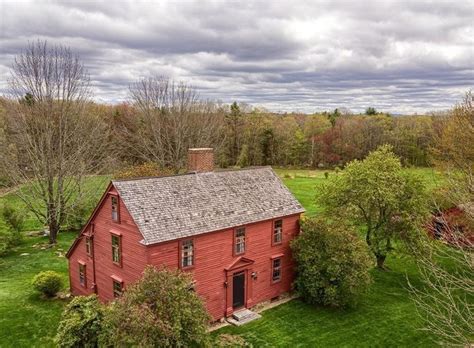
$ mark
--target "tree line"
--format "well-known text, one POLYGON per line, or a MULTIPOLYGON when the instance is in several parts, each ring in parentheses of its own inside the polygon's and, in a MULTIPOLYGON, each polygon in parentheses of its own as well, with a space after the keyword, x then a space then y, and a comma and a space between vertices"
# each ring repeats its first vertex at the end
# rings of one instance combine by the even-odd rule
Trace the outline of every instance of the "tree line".
POLYGON ((91 107, 110 128, 112 145, 117 152, 116 159, 122 165, 133 165, 149 162, 158 163, 161 167, 179 171, 186 168, 186 152, 188 147, 214 147, 217 164, 221 168, 269 165, 315 168, 328 168, 341 167, 355 159, 361 159, 381 145, 389 143, 405 165, 420 166, 431 166, 429 150, 442 123, 443 116, 391 116, 387 114, 364 115, 342 114, 338 111, 310 114, 278 114, 237 102, 228 105, 198 99, 196 90, 185 83, 177 83, 163 77, 152 77, 132 85, 129 102, 116 105, 104 105, 92 104, 91 107))

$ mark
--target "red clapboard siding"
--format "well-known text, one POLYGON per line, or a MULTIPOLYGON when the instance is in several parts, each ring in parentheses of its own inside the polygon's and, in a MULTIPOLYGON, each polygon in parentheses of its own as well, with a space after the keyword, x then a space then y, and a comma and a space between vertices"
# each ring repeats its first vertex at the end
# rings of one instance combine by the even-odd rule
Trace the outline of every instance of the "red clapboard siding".
MULTIPOLYGON (((246 252, 241 255, 234 255, 234 228, 193 236, 194 244, 195 262, 194 267, 185 271, 192 273, 195 283, 195 290, 204 301, 207 309, 215 321, 232 313, 232 273, 245 271, 246 295, 245 303, 247 308, 261 302, 269 300, 283 293, 291 290, 291 285, 294 279, 294 262, 292 258, 289 243, 299 232, 299 214, 283 217, 283 239, 281 244, 272 245, 273 219, 246 225, 246 252), (272 258, 276 256, 281 256, 282 264, 282 272, 281 281, 273 284, 271 279, 272 258), (232 265, 237 268, 226 271, 232 265), (251 276, 256 273, 256 278, 251 276)), ((143 238, 123 203, 119 198, 120 223, 112 222, 110 195, 117 195, 112 185, 89 223, 94 225, 93 240, 93 258, 86 255, 85 236, 79 239, 69 253, 69 267, 71 291, 74 295, 84 295, 96 292, 103 302, 113 299, 112 277, 122 279, 125 287, 131 283, 139 279, 146 265, 150 264, 160 267, 177 268, 180 262, 179 247, 181 240, 177 240, 146 246, 139 243, 143 238), (112 258, 111 233, 121 234, 122 248, 122 266, 114 264, 112 258), (79 284, 79 261, 86 264, 87 281, 86 288, 79 284), (94 264, 96 289, 94 287, 94 264)), ((87 233, 91 227, 87 226, 82 233, 87 233)))
MULTIPOLYGON (((273 220, 246 225, 246 251, 243 255, 233 256, 233 243, 234 229, 231 229, 194 236, 195 260, 195 267, 190 270, 196 283, 196 291, 205 301, 207 309, 214 319, 218 319, 230 313, 225 311, 229 305, 226 292, 231 286, 230 282, 226 289, 223 283, 227 280, 225 269, 241 256, 254 261, 248 268, 248 273, 257 272, 257 279, 248 278, 252 289, 247 294, 247 301, 251 300, 250 306, 270 299, 291 290, 291 285, 294 279, 294 264, 291 254, 289 243, 299 231, 299 214, 283 218, 283 240, 281 244, 272 246, 273 220), (271 256, 282 254, 282 278, 279 283, 271 284, 271 256)), ((149 263, 157 266, 178 267, 179 263, 179 241, 174 241, 157 244, 148 247, 149 263)))
MULTIPOLYGON (((100 299, 104 301, 113 299, 113 285, 112 276, 122 279, 125 287, 129 284, 139 279, 146 265, 146 247, 139 242, 143 239, 134 222, 123 203, 119 198, 120 224, 111 220, 111 209, 110 194, 116 194, 115 190, 112 186, 107 195, 91 220, 94 226, 93 249, 95 264, 96 291, 100 299), (115 264, 112 260, 112 249, 111 238, 112 232, 121 235, 122 249, 122 262, 121 266, 115 264)), ((83 237, 80 242, 76 245, 69 258, 71 286, 71 290, 74 295, 90 294, 94 292, 91 287, 93 283, 93 271, 92 258, 87 257, 85 245, 85 237, 83 237), (87 260, 88 286, 87 290, 80 286, 79 279, 78 260, 87 260)))

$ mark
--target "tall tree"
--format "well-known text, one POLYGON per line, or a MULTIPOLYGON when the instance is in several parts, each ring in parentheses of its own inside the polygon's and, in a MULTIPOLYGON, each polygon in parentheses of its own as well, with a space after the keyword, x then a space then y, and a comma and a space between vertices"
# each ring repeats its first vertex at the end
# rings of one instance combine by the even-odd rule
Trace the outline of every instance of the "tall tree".
MULTIPOLYGON (((458 104, 442 122, 442 126, 437 136, 435 137, 432 152, 435 164, 442 169, 449 184, 451 192, 450 197, 453 205, 470 202, 474 202, 474 96, 472 92, 468 92, 465 97, 462 103, 458 104)), ((470 216, 474 221, 474 215, 470 216)))
POLYGON ((466 347, 473 345, 474 320, 474 245, 473 241, 463 234, 474 231, 474 109, 472 92, 468 92, 462 103, 456 106, 443 121, 443 126, 435 140, 432 152, 436 165, 441 169, 448 186, 443 195, 449 203, 462 209, 466 223, 464 230, 457 229, 448 222, 443 219, 444 214, 440 214, 441 222, 445 231, 449 236, 450 247, 435 241, 429 243, 430 253, 418 258, 418 263, 423 283, 422 287, 411 286, 413 298, 425 321, 426 329, 436 333, 440 338, 443 345, 461 346, 466 347))
POLYGON ((333 112, 329 113, 328 114, 328 119, 330 122, 332 127, 335 127, 337 118, 341 115, 338 109, 336 108, 333 112))
POLYGON ((369 107, 365 110, 365 114, 368 115, 375 115, 377 114, 377 110, 373 107, 369 107))
POLYGON ((241 143, 241 134, 243 126, 243 119, 241 111, 239 105, 234 101, 230 107, 230 113, 226 114, 227 139, 228 145, 229 161, 231 165, 235 165, 238 157, 240 153, 241 143))
POLYGON ((104 167, 108 153, 108 128, 99 118, 88 112, 90 90, 87 72, 77 56, 73 54, 69 48, 62 46, 49 46, 44 40, 29 44, 26 50, 15 58, 11 74, 10 85, 13 100, 7 101, 7 153, 0 157, 2 166, 8 169, 9 179, 16 184, 26 184, 27 188, 14 191, 41 222, 49 226, 50 243, 54 243, 61 226, 69 215, 74 214, 75 209, 97 188, 84 185, 85 175, 99 173, 104 167))
POLYGON ((219 148, 222 141, 222 118, 215 104, 211 102, 200 100, 195 89, 183 82, 177 83, 167 78, 161 77, 152 77, 138 81, 130 87, 130 95, 133 105, 137 108, 139 115, 131 124, 125 125, 122 134, 130 145, 129 151, 135 153, 137 157, 146 162, 150 161, 158 163, 162 167, 172 168, 177 172, 186 166, 187 150, 191 147, 212 147, 219 148))
POLYGON ((341 174, 332 176, 323 184, 318 195, 319 201, 325 209, 333 215, 342 216, 365 228, 366 242, 375 256, 378 268, 384 268, 384 263, 388 253, 393 249, 393 239, 415 242, 421 225, 425 220, 427 212, 426 197, 423 182, 417 177, 402 170, 400 159, 395 156, 389 146, 383 146, 371 153, 362 161, 355 160, 349 163, 341 174))

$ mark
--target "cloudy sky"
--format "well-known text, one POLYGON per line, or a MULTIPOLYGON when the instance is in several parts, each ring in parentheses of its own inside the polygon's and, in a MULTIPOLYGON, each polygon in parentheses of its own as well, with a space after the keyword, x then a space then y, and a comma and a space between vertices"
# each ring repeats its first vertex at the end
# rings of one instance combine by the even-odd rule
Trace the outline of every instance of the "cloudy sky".
POLYGON ((196 87, 202 97, 230 102, 235 100, 266 107, 274 111, 293 111, 312 112, 344 106, 358 113, 370 105, 389 112, 410 113, 445 109, 460 100, 465 91, 474 87, 474 1, 350 1, 278 1, 124 1, 120 0, 98 1, 0 1, 0 93, 4 92, 13 57, 30 41, 38 38, 70 46, 81 58, 89 71, 97 100, 112 103, 126 100, 129 84, 139 78, 151 75, 162 75, 189 83, 196 87))

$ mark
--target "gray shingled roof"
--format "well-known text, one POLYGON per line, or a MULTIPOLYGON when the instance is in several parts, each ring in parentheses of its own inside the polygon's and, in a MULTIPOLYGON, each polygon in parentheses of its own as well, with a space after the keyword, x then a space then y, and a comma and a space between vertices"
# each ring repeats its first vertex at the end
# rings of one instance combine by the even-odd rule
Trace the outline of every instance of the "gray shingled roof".
POLYGON ((151 244, 186 237, 288 215, 304 212, 303 208, 270 167, 264 167, 239 170, 188 174, 175 176, 113 181, 113 183, 144 238, 143 244, 151 244))

